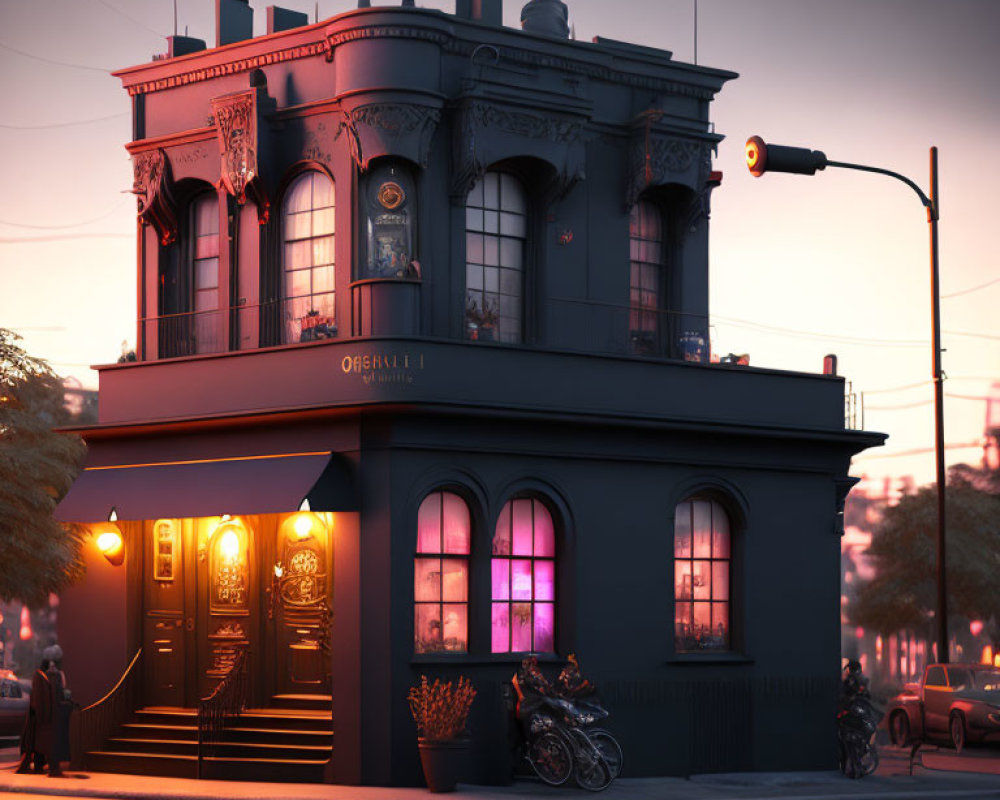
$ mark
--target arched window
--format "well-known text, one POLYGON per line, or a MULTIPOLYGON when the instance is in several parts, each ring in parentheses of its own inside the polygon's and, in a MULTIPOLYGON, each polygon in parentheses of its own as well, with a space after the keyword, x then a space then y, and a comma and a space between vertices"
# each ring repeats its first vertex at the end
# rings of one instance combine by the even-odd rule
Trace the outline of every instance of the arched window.
POLYGON ((661 343, 665 339, 668 327, 663 320, 665 304, 666 279, 665 252, 662 213, 656 205, 641 199, 632 209, 630 217, 630 335, 631 351, 640 354, 657 354, 663 350, 661 343))
POLYGON ((555 652, 555 536, 552 518, 544 504, 537 499, 521 498, 508 501, 499 515, 492 546, 492 652, 555 652))
POLYGON ((524 271, 527 234, 527 200, 523 187, 515 177, 507 173, 491 171, 478 181, 468 195, 466 210, 466 265, 465 333, 466 339, 515 343, 522 341, 523 321, 524 271))
POLYGON ((335 312, 334 209, 334 184, 323 172, 309 171, 299 176, 290 184, 284 198, 281 213, 283 257, 282 313, 284 344, 328 338, 336 335, 335 312))
POLYGON ((425 498, 418 509, 417 542, 414 573, 414 653, 468 652, 468 586, 471 527, 469 510, 462 498, 451 492, 435 492, 425 498))
POLYGON ((676 507, 674 533, 675 627, 675 652, 725 651, 731 649, 731 573, 732 547, 729 518, 722 506, 714 500, 694 497, 683 501, 676 507))

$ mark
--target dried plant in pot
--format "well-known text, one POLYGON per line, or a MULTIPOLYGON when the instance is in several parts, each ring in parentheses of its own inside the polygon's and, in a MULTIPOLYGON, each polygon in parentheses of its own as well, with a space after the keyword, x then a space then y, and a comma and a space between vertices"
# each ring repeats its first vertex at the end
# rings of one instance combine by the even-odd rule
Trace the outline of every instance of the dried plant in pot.
POLYGON ((454 791, 468 745, 467 722, 470 709, 476 692, 468 679, 460 677, 457 685, 450 681, 444 683, 438 678, 431 684, 426 676, 422 675, 419 684, 411 688, 408 697, 410 708, 418 729, 418 744, 423 770, 428 787, 433 793, 454 791))

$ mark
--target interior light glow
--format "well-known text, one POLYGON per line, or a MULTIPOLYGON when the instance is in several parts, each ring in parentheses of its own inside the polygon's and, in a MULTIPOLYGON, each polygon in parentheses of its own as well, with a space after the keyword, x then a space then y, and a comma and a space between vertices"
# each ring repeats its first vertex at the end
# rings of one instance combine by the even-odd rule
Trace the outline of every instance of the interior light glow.
POLYGON ((312 520, 308 514, 303 513, 297 516, 293 524, 293 528, 296 535, 300 539, 305 539, 310 537, 312 530, 312 520))
POLYGON ((236 559, 239 554, 240 546, 240 542, 238 534, 233 529, 228 529, 223 532, 219 547, 220 551, 224 558, 231 561, 236 559))
POLYGON ((981 620, 972 620, 970 623, 970 632, 972 636, 979 636, 983 629, 984 625, 981 620))

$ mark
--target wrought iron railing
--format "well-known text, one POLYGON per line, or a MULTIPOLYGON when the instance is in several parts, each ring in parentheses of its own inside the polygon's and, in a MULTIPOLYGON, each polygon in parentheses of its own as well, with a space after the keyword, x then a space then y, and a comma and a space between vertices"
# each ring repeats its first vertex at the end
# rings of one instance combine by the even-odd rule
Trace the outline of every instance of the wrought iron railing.
POLYGON ((71 751, 71 765, 73 769, 85 769, 87 753, 99 749, 126 720, 133 712, 138 704, 138 695, 141 685, 141 670, 140 665, 142 652, 140 648, 115 686, 109 693, 96 702, 71 715, 70 729, 71 751))
POLYGON ((239 716, 247 707, 249 686, 247 665, 248 651, 240 648, 226 673, 208 697, 202 699, 198 704, 197 777, 202 778, 204 758, 213 750, 213 745, 219 741, 228 719, 239 716))
POLYGON ((231 350, 250 349, 321 340, 337 336, 337 327, 333 315, 333 294, 323 294, 282 299, 258 304, 164 315, 142 319, 140 323, 145 343, 145 360, 227 352, 231 350))

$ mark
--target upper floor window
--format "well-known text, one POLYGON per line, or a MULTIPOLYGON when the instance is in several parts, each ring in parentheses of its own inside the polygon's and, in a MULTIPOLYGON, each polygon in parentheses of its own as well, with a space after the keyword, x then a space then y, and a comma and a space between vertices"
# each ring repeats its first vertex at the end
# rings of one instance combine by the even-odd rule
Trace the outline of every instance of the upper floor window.
POLYGON ((427 496, 418 508, 417 549, 414 566, 414 653, 468 652, 468 621, 469 561, 471 542, 471 525, 468 507, 461 497, 451 492, 436 492, 427 496))
POLYGON ((505 504, 498 519, 492 546, 492 652, 555 652, 555 535, 552 518, 546 506, 537 499, 519 498, 505 504))
POLYGON ((723 507, 713 499, 689 498, 676 506, 674 532, 675 630, 675 652, 725 651, 731 649, 731 574, 732 548, 729 519, 723 507))
POLYGON ((281 211, 283 260, 282 313, 284 343, 294 343, 329 338, 336 335, 335 312, 335 274, 334 233, 335 213, 333 181, 320 171, 308 171, 296 178, 287 189, 281 211))
POLYGON ((630 315, 629 319, 631 351, 640 354, 657 354, 663 349, 661 344, 669 328, 663 321, 666 280, 665 251, 662 213, 656 205, 641 199, 632 209, 630 217, 630 315))
POLYGON ((466 265, 465 334, 467 339, 518 343, 523 337, 523 319, 524 271, 527 236, 527 203, 525 191, 519 181, 508 173, 489 171, 473 187, 468 196, 466 210, 466 265))
POLYGON ((191 266, 191 275, 193 280, 191 306, 194 314, 191 332, 195 353, 212 353, 220 350, 219 255, 219 224, 218 201, 216 194, 205 193, 196 197, 190 205, 190 250, 188 254, 191 266))

